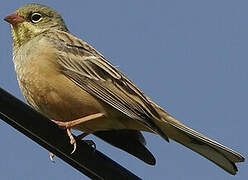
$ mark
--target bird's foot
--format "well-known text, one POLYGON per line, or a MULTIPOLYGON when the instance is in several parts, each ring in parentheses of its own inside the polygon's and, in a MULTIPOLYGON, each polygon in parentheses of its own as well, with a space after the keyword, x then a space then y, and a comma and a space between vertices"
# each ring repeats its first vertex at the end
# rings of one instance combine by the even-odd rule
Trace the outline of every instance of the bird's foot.
MULTIPOLYGON (((74 120, 65 122, 61 121, 51 120, 54 122, 59 126, 67 131, 67 135, 69 136, 70 140, 70 142, 73 146, 73 152, 72 150, 71 154, 75 152, 77 144, 76 145, 76 141, 71 131, 71 128, 79 124, 86 122, 90 120, 96 119, 101 117, 105 115, 101 113, 97 113, 95 114, 90 115, 74 120)), ((85 140, 88 144, 94 147, 96 147, 95 143, 93 141, 89 140, 85 140)), ((81 139, 83 138, 89 134, 90 133, 84 133, 80 135, 77 137, 81 139)), ((50 159, 52 160, 54 156, 55 155, 49 155, 50 159)))

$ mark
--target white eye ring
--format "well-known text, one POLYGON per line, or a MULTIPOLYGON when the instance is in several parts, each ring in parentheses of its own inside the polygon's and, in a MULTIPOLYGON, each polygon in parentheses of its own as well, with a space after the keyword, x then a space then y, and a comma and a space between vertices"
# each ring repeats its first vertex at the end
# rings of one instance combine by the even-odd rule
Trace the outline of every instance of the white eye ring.
POLYGON ((33 13, 30 18, 30 19, 32 23, 37 23, 42 20, 42 15, 39 13, 33 13))

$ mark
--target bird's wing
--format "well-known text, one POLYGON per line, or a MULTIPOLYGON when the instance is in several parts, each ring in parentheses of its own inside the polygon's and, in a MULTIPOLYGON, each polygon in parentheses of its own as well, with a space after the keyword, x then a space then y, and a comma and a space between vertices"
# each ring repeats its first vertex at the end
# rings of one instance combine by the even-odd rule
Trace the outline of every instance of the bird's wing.
POLYGON ((51 33, 47 33, 46 35, 58 51, 57 54, 57 60, 61 67, 62 73, 80 87, 92 95, 100 99, 129 117, 138 121, 155 132, 159 134, 168 140, 167 137, 153 121, 154 118, 160 118, 159 114, 154 108, 143 92, 136 87, 128 78, 119 71, 98 52, 92 47, 85 42, 66 32, 60 31, 54 31, 51 33))

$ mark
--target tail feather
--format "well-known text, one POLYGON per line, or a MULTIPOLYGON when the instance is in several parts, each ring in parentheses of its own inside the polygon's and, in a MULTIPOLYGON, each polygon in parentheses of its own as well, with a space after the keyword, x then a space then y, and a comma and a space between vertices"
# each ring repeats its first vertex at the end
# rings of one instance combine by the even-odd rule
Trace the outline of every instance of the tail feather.
POLYGON ((233 175, 235 175, 238 170, 235 164, 237 162, 243 162, 244 158, 238 153, 205 136, 190 128, 189 128, 173 118, 174 117, 168 116, 167 115, 166 120, 161 121, 158 121, 158 125, 161 129, 168 137, 185 146, 198 153, 213 162, 217 165, 222 168, 226 171, 233 175))

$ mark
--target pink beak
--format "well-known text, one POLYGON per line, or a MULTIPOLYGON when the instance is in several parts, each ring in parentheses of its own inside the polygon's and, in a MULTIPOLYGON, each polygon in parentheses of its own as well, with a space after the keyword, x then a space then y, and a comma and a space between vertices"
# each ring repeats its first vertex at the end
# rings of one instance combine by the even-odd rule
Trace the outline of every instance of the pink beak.
POLYGON ((23 18, 20 16, 16 14, 12 14, 10 15, 5 17, 4 20, 13 25, 16 25, 20 23, 24 22, 24 18, 23 18))

